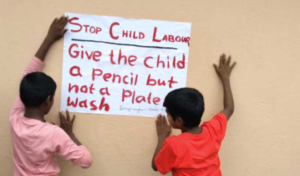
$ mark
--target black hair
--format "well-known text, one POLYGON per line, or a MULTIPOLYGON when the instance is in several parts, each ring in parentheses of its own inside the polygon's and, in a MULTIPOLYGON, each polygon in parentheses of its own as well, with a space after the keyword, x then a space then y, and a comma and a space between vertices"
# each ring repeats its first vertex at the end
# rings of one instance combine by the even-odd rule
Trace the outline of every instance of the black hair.
POLYGON ((44 73, 40 72, 34 72, 26 75, 22 80, 20 86, 20 97, 24 105, 29 108, 32 107, 38 107, 46 100, 49 95, 52 101, 56 90, 56 84, 54 80, 50 77, 44 73))
POLYGON ((184 126, 190 128, 199 126, 204 110, 204 102, 203 95, 197 90, 193 88, 179 88, 181 89, 176 89, 168 93, 164 101, 163 106, 167 108, 168 113, 172 116, 173 120, 176 120, 176 118, 181 117, 184 122, 184 126))

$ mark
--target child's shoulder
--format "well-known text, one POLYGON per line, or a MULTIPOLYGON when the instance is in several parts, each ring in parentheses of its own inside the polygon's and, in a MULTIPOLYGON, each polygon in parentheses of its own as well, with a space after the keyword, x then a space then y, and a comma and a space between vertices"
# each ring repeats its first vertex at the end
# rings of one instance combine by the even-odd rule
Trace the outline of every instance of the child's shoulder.
POLYGON ((176 135, 170 136, 166 139, 164 143, 164 147, 169 150, 175 151, 184 150, 188 147, 185 146, 188 146, 190 141, 185 138, 183 134, 179 134, 181 135, 176 135))
POLYGON ((182 143, 184 139, 184 136, 181 134, 177 135, 174 135, 170 136, 165 140, 166 142, 167 143, 171 145, 174 145, 182 143))

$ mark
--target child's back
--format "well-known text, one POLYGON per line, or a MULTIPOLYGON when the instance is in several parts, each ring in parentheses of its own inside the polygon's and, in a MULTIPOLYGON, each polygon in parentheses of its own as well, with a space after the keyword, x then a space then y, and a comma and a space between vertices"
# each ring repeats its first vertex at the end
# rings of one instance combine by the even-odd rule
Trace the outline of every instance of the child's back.
POLYGON ((211 120, 202 124, 202 132, 199 134, 183 133, 178 136, 171 136, 166 139, 163 145, 162 149, 157 156, 155 160, 156 165, 158 170, 162 173, 166 173, 173 170, 173 175, 176 176, 187 175, 212 176, 216 175, 217 176, 221 175, 220 166, 220 162, 218 154, 221 144, 221 142, 225 135, 227 120, 226 115, 219 113, 211 120))
POLYGON ((36 175, 57 175, 60 171, 58 164, 55 157, 56 153, 68 160, 72 159, 75 164, 84 167, 90 167, 92 160, 92 158, 89 152, 85 147, 76 145, 60 127, 49 123, 45 123, 38 120, 24 117, 24 107, 22 107, 22 103, 18 97, 11 112, 10 117, 11 133, 13 145, 13 158, 15 163, 14 174, 15 176, 36 175))

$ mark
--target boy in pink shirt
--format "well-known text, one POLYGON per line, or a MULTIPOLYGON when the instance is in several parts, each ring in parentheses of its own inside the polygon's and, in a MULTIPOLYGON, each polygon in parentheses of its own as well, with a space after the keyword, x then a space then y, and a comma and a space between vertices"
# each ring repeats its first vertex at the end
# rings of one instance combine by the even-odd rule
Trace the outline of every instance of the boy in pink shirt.
POLYGON ((86 168, 90 167, 92 163, 92 157, 90 152, 81 144, 72 131, 72 128, 75 116, 71 119, 69 113, 66 113, 66 117, 60 112, 60 117, 61 127, 52 124, 45 121, 44 117, 50 110, 53 104, 56 85, 52 78, 41 72, 44 65, 44 60, 48 50, 54 42, 62 38, 66 30, 64 28, 68 21, 68 17, 62 17, 54 20, 45 39, 34 57, 24 72, 20 87, 20 95, 15 102, 9 116, 13 146, 14 176, 57 176, 60 171, 55 155, 57 154, 67 160, 71 160, 76 165, 86 168))

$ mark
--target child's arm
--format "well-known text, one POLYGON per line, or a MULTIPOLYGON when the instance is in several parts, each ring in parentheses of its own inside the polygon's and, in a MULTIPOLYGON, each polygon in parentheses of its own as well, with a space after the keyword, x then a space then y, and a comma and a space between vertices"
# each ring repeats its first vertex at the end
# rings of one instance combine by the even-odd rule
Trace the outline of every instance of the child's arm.
POLYGON ((159 114, 156 121, 156 126, 158 138, 158 143, 155 151, 153 156, 152 163, 152 167, 154 171, 157 171, 157 166, 155 164, 155 159, 158 154, 162 148, 164 142, 166 138, 170 135, 171 131, 171 126, 169 125, 168 124, 165 116, 163 116, 160 114, 159 114))
POLYGON ((49 49, 55 41, 56 41, 63 37, 67 29, 64 29, 64 28, 68 21, 68 18, 63 16, 59 19, 55 18, 50 27, 47 35, 40 47, 35 55, 35 57, 36 57, 42 61, 46 60, 45 59, 45 57, 49 49))
POLYGON ((230 78, 231 72, 234 67, 236 64, 236 62, 234 62, 231 66, 230 64, 231 60, 231 56, 229 56, 226 60, 226 57, 224 53, 222 56, 220 56, 219 66, 218 67, 215 63, 214 66, 216 71, 222 83, 224 92, 224 110, 220 112, 227 116, 228 121, 234 111, 234 102, 230 84, 230 78))
POLYGON ((78 140, 73 132, 73 124, 75 120, 75 116, 74 114, 71 120, 70 115, 67 109, 66 114, 67 117, 64 116, 61 112, 59 113, 60 119, 61 128, 66 132, 75 144, 79 146, 80 145, 82 145, 80 141, 78 140))
MULTIPOLYGON (((31 61, 24 71, 23 74, 22 78, 26 75, 33 72, 38 72, 42 71, 44 64, 43 62, 48 51, 52 44, 63 36, 66 31, 64 28, 68 21, 67 17, 62 17, 58 19, 56 18, 53 22, 50 27, 47 35, 37 52, 35 56, 31 61)), ((18 96, 12 107, 10 114, 11 115, 19 110, 23 111, 26 109, 25 108, 19 96, 18 96)))
POLYGON ((61 128, 56 129, 54 132, 53 141, 51 142, 53 145, 54 149, 51 149, 60 156, 67 160, 71 160, 75 165, 80 166, 84 168, 89 168, 92 164, 92 156, 90 152, 85 148, 75 136, 72 129, 73 128, 73 124, 75 120, 75 114, 71 120, 70 115, 68 111, 66 113, 66 117, 61 113, 59 114, 60 118, 60 120, 61 128))

